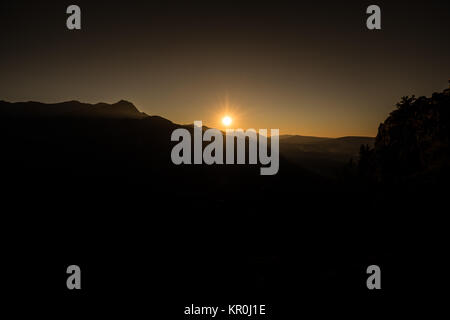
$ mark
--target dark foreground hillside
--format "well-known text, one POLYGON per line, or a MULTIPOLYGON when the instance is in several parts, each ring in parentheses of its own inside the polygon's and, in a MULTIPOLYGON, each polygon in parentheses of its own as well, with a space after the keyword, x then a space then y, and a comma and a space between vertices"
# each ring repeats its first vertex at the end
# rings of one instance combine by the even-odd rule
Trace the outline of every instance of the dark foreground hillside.
MULTIPOLYGON (((65 289, 65 266, 77 262, 87 276, 86 286, 78 301, 82 305, 105 300, 123 306, 126 302, 151 304, 156 309, 166 307, 174 312, 187 303, 265 303, 273 305, 274 318, 278 319, 295 312, 299 300, 307 307, 314 308, 314 302, 331 303, 346 301, 383 304, 400 295, 418 293, 419 287, 432 285, 428 271, 431 265, 438 277, 440 269, 434 267, 442 257, 434 253, 443 236, 439 227, 444 199, 437 193, 428 194, 420 190, 417 197, 351 176, 348 181, 337 180, 308 169, 282 154, 279 173, 275 176, 260 176, 258 166, 174 166, 170 160, 171 132, 179 126, 165 119, 142 114, 130 103, 124 101, 111 105, 89 105, 73 102, 51 105, 32 103, 12 104, 0 102, 0 127, 3 214, 7 243, 6 254, 11 257, 6 264, 8 282, 15 290, 13 294, 31 294, 27 276, 31 264, 41 276, 35 279, 35 288, 45 288, 45 297, 68 303, 70 296, 65 289), (380 265, 383 271, 383 292, 369 292, 366 287, 366 267, 372 264, 380 265)), ((381 144, 379 136, 375 148, 381 144)))

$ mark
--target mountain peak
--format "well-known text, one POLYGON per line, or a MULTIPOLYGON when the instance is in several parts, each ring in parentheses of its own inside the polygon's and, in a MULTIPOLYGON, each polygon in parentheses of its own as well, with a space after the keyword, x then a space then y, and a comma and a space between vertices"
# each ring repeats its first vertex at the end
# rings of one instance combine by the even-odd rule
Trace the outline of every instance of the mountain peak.
POLYGON ((121 100, 113 104, 111 104, 111 107, 127 109, 132 110, 138 111, 134 104, 128 101, 124 100, 121 100))
POLYGON ((116 115, 128 117, 130 116, 135 117, 142 117, 144 114, 139 111, 135 106, 134 104, 128 101, 122 99, 122 100, 110 105, 107 105, 116 115))
POLYGON ((121 100, 114 104, 116 105, 120 104, 121 105, 130 105, 134 106, 133 103, 130 102, 126 100, 121 99, 121 100))

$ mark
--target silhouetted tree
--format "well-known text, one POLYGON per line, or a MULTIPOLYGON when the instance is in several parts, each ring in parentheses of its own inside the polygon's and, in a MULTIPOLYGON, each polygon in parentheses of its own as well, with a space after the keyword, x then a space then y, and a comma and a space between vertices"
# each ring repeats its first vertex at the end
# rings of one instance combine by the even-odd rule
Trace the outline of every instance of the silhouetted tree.
POLYGON ((431 177, 438 177, 449 165, 449 133, 450 119, 449 115, 450 105, 450 90, 448 89, 441 93, 434 93, 430 98, 424 97, 406 96, 402 97, 400 102, 396 104, 397 109, 391 112, 389 116, 379 127, 374 149, 370 150, 367 146, 361 146, 358 167, 360 175, 374 178, 380 181, 398 181, 408 179, 422 180, 424 176, 431 177))

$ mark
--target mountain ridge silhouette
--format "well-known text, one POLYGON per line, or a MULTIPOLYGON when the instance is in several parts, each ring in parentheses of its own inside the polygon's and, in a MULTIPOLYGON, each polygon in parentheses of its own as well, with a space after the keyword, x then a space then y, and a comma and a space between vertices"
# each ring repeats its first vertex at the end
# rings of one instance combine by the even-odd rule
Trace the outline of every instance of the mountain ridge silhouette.
MULTIPOLYGON (((0 100, 0 113, 6 115, 23 116, 96 116, 134 118, 142 118, 151 117, 172 123, 172 121, 163 117, 156 115, 149 115, 141 111, 131 102, 123 99, 111 104, 105 102, 91 103, 86 103, 75 100, 71 100, 53 103, 46 103, 35 101, 11 102, 0 100)), ((355 136, 345 136, 334 138, 311 136, 285 134, 279 136, 281 143, 307 143, 328 140, 339 140, 355 138, 366 139, 375 139, 371 137, 355 136)), ((191 127, 194 125, 190 123, 188 124, 176 124, 182 127, 191 127)), ((205 125, 204 128, 210 128, 205 125)))
POLYGON ((107 117, 138 118, 143 118, 149 116, 144 113, 139 111, 131 102, 125 100, 121 100, 113 104, 109 104, 102 102, 94 104, 85 103, 75 100, 66 101, 57 103, 45 103, 33 101, 23 102, 9 102, 0 100, 0 112, 4 115, 19 117, 59 117, 63 116, 86 117, 107 117))

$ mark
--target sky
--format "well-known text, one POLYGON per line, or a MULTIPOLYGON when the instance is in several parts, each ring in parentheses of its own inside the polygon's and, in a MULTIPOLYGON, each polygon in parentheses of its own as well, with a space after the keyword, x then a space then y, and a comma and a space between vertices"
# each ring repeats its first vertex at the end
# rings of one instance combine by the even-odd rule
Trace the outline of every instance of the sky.
POLYGON ((220 118, 227 113, 234 118, 233 127, 248 129, 279 128, 281 134, 297 134, 329 137, 348 136, 375 136, 379 126, 403 95, 428 95, 447 88, 450 75, 450 1, 444 1, 232 1, 38 1, 2 1, 0 7, 0 100, 55 102, 74 100, 90 103, 104 102, 113 103, 123 99, 130 101, 140 110, 151 115, 158 115, 180 124, 202 120, 204 125, 221 128, 220 118), (74 31, 66 29, 66 8, 73 3, 81 7, 82 29, 74 31), (372 4, 380 5, 382 29, 373 31, 366 29, 366 8, 372 4))

